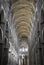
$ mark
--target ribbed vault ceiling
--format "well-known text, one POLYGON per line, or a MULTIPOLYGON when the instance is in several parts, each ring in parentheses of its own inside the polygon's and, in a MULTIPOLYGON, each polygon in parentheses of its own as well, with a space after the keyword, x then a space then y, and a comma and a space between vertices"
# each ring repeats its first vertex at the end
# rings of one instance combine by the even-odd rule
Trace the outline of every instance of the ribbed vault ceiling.
POLYGON ((30 32, 32 25, 31 26, 32 22, 32 19, 34 11, 34 0, 20 0, 14 1, 16 0, 11 0, 12 4, 11 11, 12 9, 13 17, 13 21, 15 25, 16 31, 18 35, 18 38, 21 39, 23 37, 21 36, 26 36, 28 39, 29 34, 30 36, 30 32))

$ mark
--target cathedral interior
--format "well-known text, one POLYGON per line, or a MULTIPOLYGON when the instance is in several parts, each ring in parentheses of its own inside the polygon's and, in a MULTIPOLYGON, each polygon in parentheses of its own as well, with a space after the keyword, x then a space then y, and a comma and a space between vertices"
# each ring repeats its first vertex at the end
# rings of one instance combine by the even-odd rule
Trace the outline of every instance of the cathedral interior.
POLYGON ((44 0, 0 0, 0 65, 44 65, 44 0))

